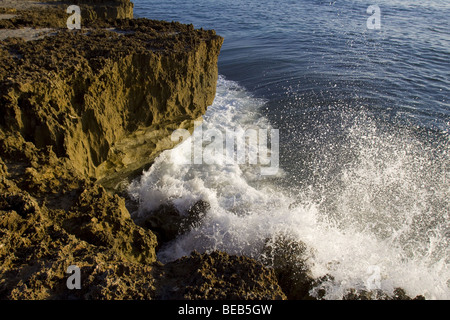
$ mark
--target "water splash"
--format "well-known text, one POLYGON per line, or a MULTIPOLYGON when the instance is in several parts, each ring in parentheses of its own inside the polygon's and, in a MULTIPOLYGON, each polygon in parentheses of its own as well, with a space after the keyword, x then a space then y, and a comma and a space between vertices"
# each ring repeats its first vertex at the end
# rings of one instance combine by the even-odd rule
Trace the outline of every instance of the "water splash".
MULTIPOLYGON (((210 209, 202 223, 162 248, 158 254, 162 261, 174 260, 195 250, 202 252, 222 250, 232 254, 243 254, 259 259, 266 241, 281 233, 287 233, 305 243, 312 253, 308 263, 314 277, 332 275, 330 279, 320 284, 326 291, 325 299, 341 299, 349 288, 366 289, 375 269, 378 273, 375 283, 384 292, 391 295, 396 287, 403 287, 410 296, 422 294, 431 299, 450 299, 448 282, 450 278, 449 257, 449 203, 448 138, 433 144, 406 131, 389 130, 362 110, 349 116, 344 112, 340 112, 342 141, 338 148, 329 147, 333 140, 322 137, 311 160, 314 175, 320 177, 308 188, 289 188, 282 181, 289 180, 289 173, 285 177, 282 170, 277 177, 264 178, 257 174, 260 168, 250 165, 227 165, 225 160, 209 165, 184 165, 169 160, 173 157, 184 157, 191 154, 185 150, 189 140, 172 150, 164 152, 141 178, 130 186, 130 194, 140 201, 140 208, 136 215, 144 215, 161 204, 171 202, 183 213, 197 201, 202 199, 210 202, 210 209), (340 163, 331 150, 337 150, 346 155, 340 163)), ((205 116, 204 127, 224 129, 254 125, 267 129, 271 124, 258 112, 265 102, 254 97, 234 82, 219 78, 216 100, 205 116)))

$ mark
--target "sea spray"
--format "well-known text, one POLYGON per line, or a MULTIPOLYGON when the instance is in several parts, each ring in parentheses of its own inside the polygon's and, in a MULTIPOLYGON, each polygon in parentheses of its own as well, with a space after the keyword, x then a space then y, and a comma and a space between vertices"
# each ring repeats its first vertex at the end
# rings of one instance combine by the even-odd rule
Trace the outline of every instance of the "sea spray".
MULTIPOLYGON (((321 182, 308 189, 289 189, 279 181, 289 180, 281 168, 276 176, 261 177, 258 165, 231 163, 224 158, 212 164, 182 164, 189 161, 171 161, 175 158, 191 157, 189 138, 176 148, 162 153, 149 170, 130 186, 129 191, 141 204, 134 218, 144 216, 165 203, 172 203, 183 215, 199 199, 211 204, 202 222, 161 248, 158 255, 163 262, 172 261, 195 250, 202 252, 222 250, 232 254, 245 255, 262 260, 266 242, 281 234, 288 234, 307 246, 309 254, 305 262, 314 279, 330 275, 309 293, 317 296, 321 289, 325 299, 341 299, 352 289, 363 290, 376 289, 392 295, 396 287, 403 287, 410 296, 422 294, 428 299, 445 299, 450 297, 447 281, 450 277, 448 231, 448 144, 440 143, 438 152, 412 135, 406 136, 380 129, 376 121, 363 111, 346 119, 344 145, 353 156, 331 175, 327 170, 333 157, 328 157, 326 143, 318 146, 320 150, 311 161, 317 165, 315 174, 322 175, 321 182)), ((204 117, 203 128, 231 129, 235 131, 236 126, 254 126, 265 129, 272 127, 259 111, 266 101, 254 97, 238 84, 220 77, 218 83, 216 99, 204 117)))

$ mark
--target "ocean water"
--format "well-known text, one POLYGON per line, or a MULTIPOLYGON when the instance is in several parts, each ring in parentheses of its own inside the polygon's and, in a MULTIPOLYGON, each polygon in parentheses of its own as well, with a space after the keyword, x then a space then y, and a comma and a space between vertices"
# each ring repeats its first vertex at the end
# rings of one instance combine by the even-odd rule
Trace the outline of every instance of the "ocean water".
MULTIPOLYGON (((428 299, 450 299, 450 222, 449 217, 450 179, 450 19, 450 3, 446 0, 391 1, 249 0, 230 0, 168 1, 135 0, 135 16, 194 24, 196 28, 215 29, 225 40, 219 61, 219 78, 216 97, 194 134, 176 148, 161 154, 152 167, 130 186, 129 192, 141 202, 138 215, 144 215, 161 204, 171 202, 184 214, 199 199, 208 201, 211 207, 202 223, 162 248, 158 254, 162 261, 174 260, 195 250, 205 252, 217 249, 234 254, 244 254, 259 259, 265 243, 281 234, 287 234, 308 246, 307 262, 315 278, 329 273, 333 278, 322 284, 328 299, 341 299, 348 289, 379 289, 389 294, 397 287, 403 287, 410 296, 421 294, 428 299), (262 175, 261 170, 267 163, 236 162, 233 152, 211 152, 211 144, 196 144, 196 138, 205 134, 242 139, 249 128, 256 133, 277 130, 279 139, 278 150, 267 153, 279 156, 278 170, 271 175, 262 175), (367 25, 369 5, 378 5, 380 9, 380 29, 370 29, 367 25), (204 157, 202 163, 194 162, 196 146, 200 148, 204 157)), ((267 141, 275 145, 275 137, 268 134, 267 141)))

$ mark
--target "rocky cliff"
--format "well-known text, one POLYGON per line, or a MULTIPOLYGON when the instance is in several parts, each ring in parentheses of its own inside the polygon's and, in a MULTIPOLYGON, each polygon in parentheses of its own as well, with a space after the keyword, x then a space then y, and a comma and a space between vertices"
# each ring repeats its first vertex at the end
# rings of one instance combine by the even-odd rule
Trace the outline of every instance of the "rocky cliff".
POLYGON ((1 52, 5 80, 1 84, 1 110, 3 117, 1 125, 5 134, 19 135, 37 147, 52 146, 58 157, 68 157, 79 172, 94 178, 125 176, 151 162, 158 153, 173 146, 169 136, 174 129, 189 127, 195 119, 201 116, 214 99, 217 76, 217 59, 223 39, 213 32, 194 30, 192 26, 140 20, 126 20, 114 24, 111 30, 93 29, 88 32, 59 31, 56 35, 38 41, 26 42, 17 39, 5 41, 1 52))
POLYGON ((201 116, 214 99, 217 76, 217 60, 223 39, 213 31, 195 30, 193 26, 142 19, 116 19, 130 17, 130 1, 78 1, 89 15, 84 21, 82 30, 64 30, 67 13, 59 3, 41 8, 36 2, 23 0, 9 3, 0 13, 7 13, 0 22, 0 34, 17 37, 0 37, 0 87, 0 299, 222 299, 227 298, 284 299, 274 271, 251 259, 231 256, 220 252, 200 255, 196 253, 166 265, 157 261, 158 239, 150 228, 138 225, 132 220, 125 200, 114 191, 121 181, 128 179, 150 164, 161 151, 174 145, 169 136, 176 128, 190 128, 194 120, 201 116), (74 264, 81 269, 81 290, 69 290, 67 268, 74 264), (34 31, 34 41, 25 41, 23 37, 34 31))

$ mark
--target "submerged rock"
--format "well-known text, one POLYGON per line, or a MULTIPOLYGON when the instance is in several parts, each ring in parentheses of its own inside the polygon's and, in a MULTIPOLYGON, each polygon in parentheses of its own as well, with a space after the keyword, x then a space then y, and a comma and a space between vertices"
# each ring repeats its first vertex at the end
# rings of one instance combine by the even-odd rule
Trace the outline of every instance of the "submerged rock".
POLYGON ((199 200, 188 210, 187 215, 181 225, 181 233, 187 232, 188 231, 193 228, 198 227, 202 224, 202 222, 206 217, 207 213, 210 209, 211 208, 210 204, 206 201, 202 200, 199 200))
POLYGON ((186 214, 182 214, 174 205, 170 203, 161 205, 155 210, 151 212, 147 212, 142 215, 144 217, 139 217, 135 219, 137 224, 153 232, 158 238, 158 248, 159 248, 166 243, 175 239, 180 235, 190 231, 194 227, 198 227, 201 223, 210 207, 209 203, 203 200, 199 200, 188 210, 186 214))

